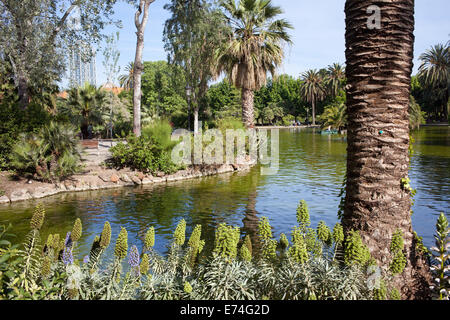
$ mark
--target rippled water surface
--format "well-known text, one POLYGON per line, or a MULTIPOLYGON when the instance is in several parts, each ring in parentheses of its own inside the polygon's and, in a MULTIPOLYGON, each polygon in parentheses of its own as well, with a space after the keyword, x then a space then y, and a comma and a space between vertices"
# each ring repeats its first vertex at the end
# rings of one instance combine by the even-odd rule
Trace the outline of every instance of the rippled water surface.
MULTIPOLYGON (((346 140, 336 135, 320 135, 309 129, 288 129, 280 131, 280 168, 277 175, 262 176, 257 166, 248 171, 152 186, 134 187, 110 190, 61 194, 39 200, 45 204, 47 216, 42 232, 44 239, 48 233, 60 233, 64 236, 66 232, 71 230, 74 220, 78 217, 83 221, 83 234, 80 251, 87 252, 94 237, 101 232, 104 222, 108 219, 113 229, 113 238, 117 235, 121 226, 127 227, 129 235, 129 244, 135 244, 141 247, 140 240, 149 226, 156 227, 156 248, 163 252, 178 221, 183 218, 187 221, 188 235, 196 224, 202 224, 204 236, 211 246, 214 227, 223 222, 239 226, 244 233, 255 234, 258 217, 265 216, 269 218, 274 229, 274 235, 278 237, 281 232, 288 233, 296 222, 295 213, 299 200, 305 199, 309 205, 312 223, 315 227, 320 219, 332 226, 336 221, 340 187, 345 173, 346 161, 346 140)), ((413 227, 424 239, 426 245, 432 245, 434 225, 440 211, 450 215, 450 127, 424 127, 414 134, 415 141, 410 173, 413 187, 417 189, 413 218, 413 227)), ((36 200, 0 206, 0 224, 11 222, 18 241, 22 239, 28 231, 30 219, 36 200)))

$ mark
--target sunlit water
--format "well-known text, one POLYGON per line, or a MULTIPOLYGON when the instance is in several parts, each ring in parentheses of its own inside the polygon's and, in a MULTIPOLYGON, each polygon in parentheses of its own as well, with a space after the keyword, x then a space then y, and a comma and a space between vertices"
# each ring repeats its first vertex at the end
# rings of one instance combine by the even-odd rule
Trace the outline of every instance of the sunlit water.
MULTIPOLYGON (((44 240, 49 233, 60 233, 64 236, 78 216, 83 222, 83 235, 80 241, 80 254, 87 253, 95 235, 100 234, 105 221, 110 221, 114 240, 122 225, 128 230, 129 245, 134 244, 141 248, 141 240, 149 226, 154 226, 156 231, 156 249, 164 252, 177 223, 184 217, 188 225, 187 236, 197 223, 203 226, 203 236, 210 247, 214 238, 213 229, 222 222, 239 226, 244 234, 255 235, 259 216, 267 216, 270 220, 274 234, 277 238, 282 232, 288 234, 296 223, 295 211, 300 199, 307 200, 313 227, 322 219, 330 226, 336 224, 340 190, 346 167, 346 140, 336 135, 320 135, 309 129, 287 129, 280 131, 280 167, 277 175, 261 176, 259 167, 254 167, 249 171, 150 186, 133 187, 118 189, 61 194, 39 200, 46 206, 46 220, 42 232, 44 240)), ((417 191, 412 219, 414 229, 422 236, 427 247, 432 244, 435 223, 440 211, 450 215, 450 129, 446 127, 425 127, 414 133, 415 141, 410 173, 412 185, 417 191)), ((37 200, 0 205, 0 224, 11 222, 18 241, 22 240, 29 229, 29 220, 37 200)))

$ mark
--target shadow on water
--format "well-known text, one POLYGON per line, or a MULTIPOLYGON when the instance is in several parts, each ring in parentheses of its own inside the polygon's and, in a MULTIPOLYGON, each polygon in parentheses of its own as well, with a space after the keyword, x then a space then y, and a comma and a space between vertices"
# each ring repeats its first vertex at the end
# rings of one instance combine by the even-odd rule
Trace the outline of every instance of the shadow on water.
MULTIPOLYGON (((39 200, 46 206, 47 218, 41 234, 44 239, 51 233, 65 233, 70 230, 77 216, 83 221, 83 236, 80 242, 80 254, 87 253, 95 236, 101 232, 104 222, 109 221, 112 227, 114 240, 122 226, 127 228, 129 235, 129 244, 136 244, 140 248, 142 239, 148 227, 154 226, 156 233, 156 250, 164 252, 178 222, 184 218, 187 223, 187 236, 197 224, 202 224, 203 237, 207 240, 207 248, 213 245, 215 228, 222 222, 241 227, 241 233, 250 235, 256 243, 258 218, 267 215, 273 227, 274 236, 278 237, 282 232, 289 235, 296 222, 295 212, 300 199, 306 200, 310 209, 312 225, 316 226, 319 220, 323 220, 332 227, 337 221, 338 196, 346 168, 346 140, 337 135, 321 135, 309 129, 297 130, 280 130, 280 168, 276 175, 260 176, 260 167, 255 167, 247 172, 233 173, 165 184, 96 191, 61 194, 39 200)), ((439 212, 450 213, 450 128, 425 127, 414 133, 416 142, 414 146, 415 152, 411 162, 410 175, 413 187, 417 188, 412 225, 424 239, 426 245, 430 246, 433 239, 434 225, 439 212)), ((22 240, 29 229, 29 220, 37 201, 26 201, 0 207, 0 224, 11 222, 18 241, 22 240)))

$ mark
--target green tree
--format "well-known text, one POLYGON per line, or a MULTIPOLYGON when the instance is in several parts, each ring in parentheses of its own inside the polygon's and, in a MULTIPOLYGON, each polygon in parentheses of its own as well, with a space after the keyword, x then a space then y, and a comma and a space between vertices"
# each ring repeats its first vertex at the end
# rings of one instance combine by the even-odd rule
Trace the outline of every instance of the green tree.
POLYGON ((326 83, 329 94, 333 97, 337 96, 342 89, 344 89, 345 81, 345 69, 342 65, 338 63, 335 63, 329 66, 328 65, 327 72, 326 83))
POLYGON ((245 127, 254 127, 254 91, 258 90, 266 83, 268 71, 274 75, 278 66, 282 63, 284 56, 283 43, 291 44, 291 38, 287 30, 293 28, 291 24, 284 19, 275 19, 283 12, 280 7, 274 6, 271 0, 241 0, 237 3, 233 0, 226 0, 221 3, 224 13, 224 17, 232 28, 229 40, 217 52, 217 73, 226 72, 233 84, 242 91, 242 119, 245 127))
POLYGON ((204 98, 208 88, 208 83, 213 77, 215 58, 214 52, 225 40, 225 30, 226 26, 219 13, 207 0, 173 0, 163 7, 173 15, 165 22, 164 34, 165 48, 168 53, 168 57, 169 63, 177 65, 182 68, 186 82, 186 98, 188 102, 188 108, 193 107, 194 119, 194 134, 198 133, 198 123, 200 104, 201 100, 204 98))
POLYGON ((437 98, 439 102, 436 106, 435 113, 437 117, 438 112, 442 115, 440 120, 448 121, 448 104, 450 88, 450 42, 445 45, 438 44, 432 47, 424 53, 420 55, 419 59, 421 62, 418 75, 419 79, 429 90, 432 95, 437 98))
POLYGON ((102 117, 105 112, 104 108, 105 96, 105 92, 86 82, 83 87, 73 88, 68 91, 68 101, 60 108, 62 108, 61 112, 67 115, 72 122, 80 127, 84 139, 89 138, 88 127, 89 125, 100 124, 102 123, 102 117))
POLYGON ((325 82, 324 78, 320 71, 314 70, 308 70, 302 74, 301 78, 302 82, 300 88, 301 94, 306 101, 311 104, 312 108, 312 124, 315 125, 316 109, 316 103, 324 99, 326 95, 326 91, 325 82))
POLYGON ((112 22, 111 17, 115 0, 58 0, 54 1, 44 0, 1 0, 0 5, 0 50, 12 66, 14 83, 18 91, 19 97, 19 103, 24 109, 28 106, 33 89, 53 83, 60 78, 64 70, 64 55, 67 51, 62 48, 72 47, 78 43, 97 43, 103 36, 100 31, 106 24, 112 22), (72 28, 68 22, 71 14, 76 11, 80 14, 81 28, 72 28))

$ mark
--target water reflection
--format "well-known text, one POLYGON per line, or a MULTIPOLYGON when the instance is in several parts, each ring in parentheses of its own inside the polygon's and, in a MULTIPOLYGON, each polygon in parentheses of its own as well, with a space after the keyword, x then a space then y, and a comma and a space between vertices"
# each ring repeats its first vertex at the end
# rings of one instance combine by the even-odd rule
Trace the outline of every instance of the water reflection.
MULTIPOLYGON (((43 230, 43 239, 50 233, 65 233, 71 230, 73 223, 78 216, 84 224, 80 253, 87 253, 95 235, 99 234, 106 219, 111 223, 114 238, 123 225, 129 232, 129 244, 141 245, 141 240, 149 226, 154 226, 156 233, 156 249, 164 252, 178 221, 184 218, 187 222, 188 236, 196 224, 201 224, 207 248, 212 246, 215 227, 223 222, 241 227, 242 233, 251 235, 252 243, 256 243, 258 218, 265 215, 270 219, 276 238, 282 233, 289 234, 296 222, 295 213, 299 199, 305 199, 310 207, 312 224, 316 226, 319 220, 325 220, 331 227, 337 220, 338 197, 346 166, 346 140, 334 135, 321 135, 311 130, 280 130, 280 168, 278 174, 270 176, 261 176, 258 166, 248 172, 234 173, 157 185, 63 194, 41 199, 47 210, 47 218, 43 230)), ((434 225, 439 212, 443 211, 449 214, 450 204, 449 194, 450 184, 450 130, 446 128, 427 128, 415 132, 415 153, 412 159, 410 174, 413 187, 417 188, 414 208, 413 225, 428 246, 432 243, 434 225)), ((20 241, 28 231, 31 214, 36 201, 28 201, 0 207, 0 223, 11 222, 14 226, 13 231, 20 241)))

